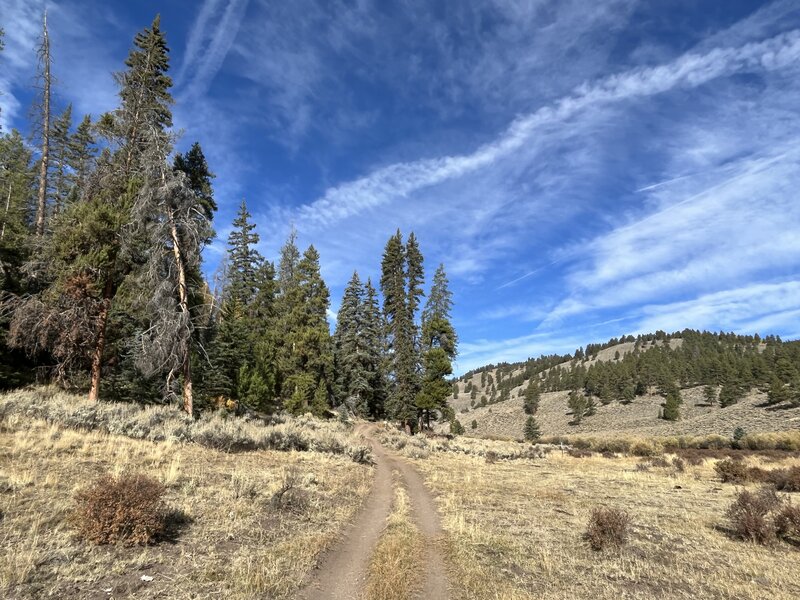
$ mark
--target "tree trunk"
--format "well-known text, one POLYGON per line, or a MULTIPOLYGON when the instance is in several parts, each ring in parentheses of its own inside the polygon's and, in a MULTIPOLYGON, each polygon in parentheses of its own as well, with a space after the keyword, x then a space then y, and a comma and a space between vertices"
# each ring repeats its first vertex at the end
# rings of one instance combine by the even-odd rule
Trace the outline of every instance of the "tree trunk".
MULTIPOLYGON (((189 323, 191 318, 189 312, 188 289, 187 283, 186 272, 181 251, 177 227, 173 215, 170 213, 170 229, 173 247, 173 253, 178 274, 179 307, 181 311, 186 317, 189 323)), ((193 391, 190 360, 190 355, 189 338, 187 338, 186 344, 183 349, 182 368, 182 373, 183 377, 182 386, 183 403, 184 409, 190 416, 193 416, 193 391)))
POLYGON ((106 327, 111 305, 113 294, 113 282, 110 278, 106 284, 104 289, 101 309, 98 316, 97 327, 97 336, 91 362, 91 384, 89 394, 89 401, 97 401, 99 398, 99 390, 101 378, 102 364, 102 360, 106 338, 106 327))
POLYGON ((51 83, 50 64, 50 48, 45 11, 43 23, 43 36, 41 48, 41 59, 43 63, 43 80, 42 117, 42 141, 37 210, 36 221, 36 235, 40 236, 44 235, 47 193, 47 181, 49 161, 50 110, 51 83))
POLYGON ((6 225, 8 218, 8 214, 10 206, 10 202, 12 190, 12 184, 10 180, 6 201, 4 215, 3 219, 2 230, 0 230, 0 241, 4 240, 6 225))

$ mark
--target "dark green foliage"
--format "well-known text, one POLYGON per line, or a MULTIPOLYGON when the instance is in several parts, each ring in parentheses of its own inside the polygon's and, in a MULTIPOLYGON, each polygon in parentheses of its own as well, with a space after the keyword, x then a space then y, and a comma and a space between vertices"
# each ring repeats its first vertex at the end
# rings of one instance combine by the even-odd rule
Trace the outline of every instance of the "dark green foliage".
POLYGON ((704 399, 708 405, 712 405, 716 402, 717 398, 717 391, 715 386, 710 385, 706 385, 703 390, 704 399))
POLYGON ((421 294, 422 272, 422 257, 412 233, 406 246, 402 240, 402 235, 399 231, 387 241, 382 260, 380 283, 384 301, 383 308, 387 332, 389 391, 386 402, 386 411, 390 417, 399 421, 408 429, 415 423, 417 416, 416 398, 421 387, 418 374, 419 356, 419 331, 415 321, 415 314, 421 294))
POLYGON ((719 394, 719 401, 720 407, 724 408, 732 405, 738 402, 744 394, 742 389, 738 382, 732 381, 723 384, 719 394))
POLYGON ((675 387, 668 390, 666 396, 664 405, 662 415, 665 420, 674 421, 679 419, 680 415, 680 407, 682 403, 679 390, 675 387))
POLYGON ((533 416, 529 416, 526 421, 523 432, 525 440, 531 442, 537 441, 541 437, 541 433, 538 424, 536 420, 533 416))
POLYGON ((462 435, 465 433, 465 429, 458 419, 454 419, 450 421, 450 433, 454 435, 462 435))
POLYGON ((421 386, 416 398, 415 404, 420 413, 420 420, 430 427, 431 416, 445 409, 450 386, 446 379, 452 372, 452 362, 457 352, 457 338, 450 321, 450 311, 452 307, 452 296, 449 290, 447 277, 443 265, 440 265, 435 273, 431 291, 422 314, 422 338, 421 342, 423 353, 422 365, 423 371, 421 386))
POLYGON ((478 425, 477 420, 473 419, 471 424, 471 428, 473 429, 477 429, 478 425))
POLYGON ((535 415, 538 410, 541 393, 538 384, 535 380, 531 380, 525 391, 523 405, 524 412, 529 415, 535 415))
POLYGON ((363 287, 357 273, 355 273, 346 288, 337 318, 337 328, 333 339, 334 367, 336 381, 337 403, 347 406, 353 413, 364 417, 369 416, 376 417, 382 415, 384 383, 382 369, 383 325, 375 291, 370 281, 363 287))
POLYGON ((746 431, 741 426, 734 428, 733 436, 733 440, 737 442, 738 442, 743 439, 746 435, 746 431))
POLYGON ((312 245, 299 257, 293 234, 282 249, 278 283, 279 293, 276 304, 276 327, 281 336, 277 343, 277 365, 280 376, 280 394, 286 409, 295 414, 310 411, 318 415, 324 414, 329 407, 334 386, 333 373, 333 348, 327 318, 327 311, 329 307, 329 290, 320 276, 319 255, 312 245))
POLYGON ((776 375, 773 379, 769 387, 767 403, 773 405, 788 401, 791 397, 789 388, 785 386, 785 385, 776 375))
POLYGON ((589 406, 586 396, 576 390, 572 390, 569 394, 568 399, 568 406, 573 415, 572 424, 579 424, 585 415, 589 406))

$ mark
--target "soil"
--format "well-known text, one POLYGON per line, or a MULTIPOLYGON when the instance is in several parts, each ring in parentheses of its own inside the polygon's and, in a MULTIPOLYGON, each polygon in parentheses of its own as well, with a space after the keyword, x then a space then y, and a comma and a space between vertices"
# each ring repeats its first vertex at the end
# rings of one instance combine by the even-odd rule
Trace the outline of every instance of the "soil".
POLYGON ((444 600, 448 598, 448 582, 441 549, 442 528, 436 506, 419 473, 408 461, 389 452, 375 438, 376 424, 360 424, 357 430, 372 446, 376 469, 373 487, 362 508, 340 538, 323 556, 316 570, 311 573, 309 581, 298 595, 298 600, 343 600, 363 597, 371 557, 385 527, 393 499, 392 471, 398 472, 410 498, 414 521, 424 539, 427 556, 423 562, 425 570, 420 576, 418 598, 444 600))

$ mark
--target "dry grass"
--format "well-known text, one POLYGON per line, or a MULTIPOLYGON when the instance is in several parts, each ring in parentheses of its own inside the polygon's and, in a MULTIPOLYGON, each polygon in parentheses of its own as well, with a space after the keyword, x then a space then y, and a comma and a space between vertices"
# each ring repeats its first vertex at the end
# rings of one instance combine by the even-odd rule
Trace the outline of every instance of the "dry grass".
POLYGON ((66 393, 55 387, 42 387, 11 392, 0 396, 0 420, 15 415, 84 431, 96 431, 156 442, 192 442, 205 447, 231 452, 256 450, 311 451, 346 455, 356 462, 371 463, 370 449, 354 436, 348 426, 338 422, 315 419, 309 415, 297 418, 273 417, 268 421, 236 417, 224 411, 204 414, 196 421, 170 406, 154 405, 143 407, 131 403, 91 402, 84 397, 66 393))
MULTIPOLYGON (((682 472, 670 461, 642 472, 635 468, 640 459, 630 457, 604 458, 598 454, 578 459, 556 451, 539 460, 501 461, 491 464, 480 458, 442 451, 415 463, 437 498, 447 536, 454 599, 494 600, 591 598, 595 599, 646 598, 790 599, 800 597, 800 550, 785 541, 767 547, 741 542, 727 528, 726 510, 736 496, 738 487, 720 484, 710 459, 698 465, 683 465, 682 472), (628 510, 632 523, 626 547, 596 553, 582 535, 593 509, 604 506, 628 510)), ((748 457, 747 462, 753 466, 764 464, 762 458, 748 457)), ((784 467, 800 464, 797 458, 784 459, 784 467)))
POLYGON ((417 581, 417 576, 422 570, 422 558, 424 551, 421 534, 412 521, 410 504, 408 495, 394 472, 394 499, 391 513, 387 522, 387 526, 378 543, 370 563, 366 592, 366 597, 370 600, 406 600, 413 597, 417 581))
POLYGON ((372 470, 341 455, 327 453, 259 451, 233 454, 178 441, 149 442, 105 433, 76 431, 13 414, 7 414, 0 427, 0 598, 86 598, 90 597, 175 598, 287 598, 296 590, 322 550, 333 541, 343 523, 354 514, 371 486, 372 470), (140 470, 167 486, 164 500, 175 512, 171 517, 171 540, 147 547, 97 546, 80 542, 68 521, 75 493, 105 472, 118 475, 129 470, 140 470), (303 512, 273 509, 269 501, 285 480, 286 472, 296 473, 295 487, 305 500, 303 512), (150 582, 142 581, 141 575, 153 576, 150 582))

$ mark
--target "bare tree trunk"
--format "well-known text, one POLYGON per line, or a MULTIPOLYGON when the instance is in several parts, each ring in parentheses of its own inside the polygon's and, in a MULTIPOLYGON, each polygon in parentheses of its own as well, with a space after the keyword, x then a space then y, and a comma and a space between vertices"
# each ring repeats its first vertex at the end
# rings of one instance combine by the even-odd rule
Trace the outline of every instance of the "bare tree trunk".
POLYGON ((101 309, 97 321, 97 335, 91 363, 91 384, 88 399, 96 402, 99 398, 99 390, 101 378, 102 366, 102 360, 106 338, 106 327, 110 310, 113 293, 113 282, 110 278, 106 284, 104 289, 101 309))
POLYGON ((50 47, 45 10, 43 21, 42 43, 40 51, 43 64, 43 85, 42 112, 42 141, 37 210, 36 221, 36 234, 40 236, 44 235, 47 193, 47 182, 49 159, 50 113, 51 81, 51 75, 50 70, 51 66, 50 47))
MULTIPOLYGON (((188 287, 185 267, 182 255, 177 228, 175 221, 172 214, 170 214, 170 229, 172 240, 175 262, 178 274, 179 308, 185 315, 188 321, 191 317, 189 313, 188 287)), ((183 380, 182 384, 183 400, 184 410, 191 416, 193 416, 193 391, 190 358, 190 351, 188 339, 187 337, 186 346, 183 350, 182 369, 183 380)))
POLYGON ((8 214, 10 207, 10 202, 12 190, 12 184, 9 180, 9 185, 4 214, 2 228, 0 231, 0 240, 1 242, 4 238, 8 214))

